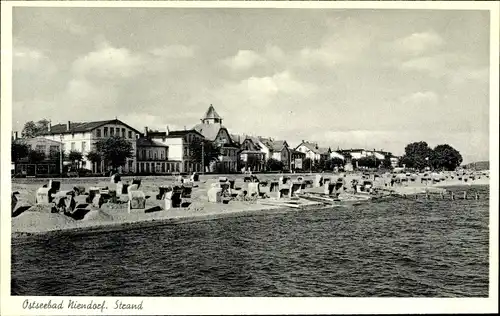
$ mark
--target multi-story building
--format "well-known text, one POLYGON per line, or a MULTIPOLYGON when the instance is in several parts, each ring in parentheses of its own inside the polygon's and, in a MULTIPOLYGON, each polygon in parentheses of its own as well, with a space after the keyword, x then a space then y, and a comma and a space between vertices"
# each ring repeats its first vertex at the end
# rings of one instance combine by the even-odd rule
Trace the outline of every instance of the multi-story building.
POLYGON ((223 173, 226 172, 230 173, 238 171, 238 153, 240 149, 238 145, 233 140, 227 129, 222 124, 223 120, 211 104, 210 106, 199 124, 196 125, 192 128, 203 135, 206 141, 210 141, 216 148, 220 149, 220 155, 217 161, 212 162, 209 168, 211 172, 219 172, 223 173))
POLYGON ((265 151, 269 153, 267 157, 283 162, 283 170, 290 170, 290 162, 291 164, 289 147, 287 142, 283 140, 275 140, 271 138, 259 138, 260 143, 264 145, 265 151))
MULTIPOLYGON (((48 139, 61 142, 63 146, 66 155, 73 150, 81 152, 83 156, 82 167, 86 168, 98 173, 107 171, 109 167, 104 165, 104 161, 94 165, 87 159, 86 154, 95 149, 96 142, 113 136, 119 136, 125 139, 131 143, 134 153, 136 153, 136 145, 137 135, 141 133, 132 127, 117 119, 112 120, 87 122, 74 122, 68 121, 67 124, 61 124, 53 125, 49 123, 48 129, 42 136, 48 139)), ((134 173, 136 170, 135 156, 131 158, 127 158, 125 165, 121 168, 121 172, 128 173, 134 173)))
POLYGON ((201 155, 196 155, 192 144, 196 143, 201 145, 205 137, 194 129, 186 130, 170 131, 167 127, 165 132, 152 132, 148 131, 146 126, 145 131, 148 138, 157 143, 168 147, 166 159, 163 163, 164 163, 166 167, 165 171, 160 171, 167 173, 175 172, 184 173, 201 172, 202 170, 201 155))
POLYGON ((140 174, 146 174, 165 173, 179 170, 175 170, 175 164, 168 161, 168 146, 151 138, 147 131, 137 139, 136 145, 137 149, 136 158, 136 172, 140 174))
POLYGON ((300 144, 294 149, 296 150, 306 154, 306 158, 308 158, 314 161, 325 160, 329 158, 332 149, 328 148, 319 147, 317 143, 313 143, 302 140, 301 144, 300 144))
POLYGON ((263 150, 263 145, 259 142, 258 138, 254 137, 246 136, 242 142, 240 146, 240 166, 246 170, 257 172, 264 171, 266 164, 266 154, 263 150))

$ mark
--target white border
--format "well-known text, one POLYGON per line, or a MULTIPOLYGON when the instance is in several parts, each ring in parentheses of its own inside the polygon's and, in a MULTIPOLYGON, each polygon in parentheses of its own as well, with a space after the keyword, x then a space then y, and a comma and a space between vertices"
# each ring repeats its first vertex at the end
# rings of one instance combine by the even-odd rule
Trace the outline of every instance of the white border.
MULTIPOLYGON (((12 6, 45 7, 176 7, 199 8, 321 8, 356 9, 383 9, 490 10, 490 173, 491 177, 490 228, 490 285, 489 298, 482 299, 386 298, 127 298, 128 303, 144 301, 144 309, 140 311, 133 310, 129 314, 182 314, 186 315, 199 314, 343 314, 406 313, 498 313, 498 220, 499 190, 498 181, 499 169, 498 154, 499 132, 499 33, 499 6, 497 1, 448 2, 426 1, 409 2, 397 1, 393 2, 367 1, 352 2, 342 1, 329 2, 247 1, 221 2, 174 1, 170 2, 152 1, 135 2, 129 1, 2 1, 1 6, 2 37, 1 42, 1 63, 2 67, 1 80, 1 149, 2 154, 1 161, 1 247, 1 315, 84 315, 101 314, 92 310, 72 311, 67 309, 46 313, 42 310, 22 310, 22 303, 27 297, 10 297, 10 226, 9 197, 11 191, 10 168, 10 142, 12 123, 12 50, 12 6)), ((99 301, 104 297, 53 297, 53 301, 75 299, 82 302, 99 301)), ((125 314, 109 308, 104 314, 114 315, 125 314)), ((113 304, 115 298, 107 297, 107 305, 113 304)), ((39 301, 51 297, 35 297, 39 301)), ((122 297, 116 299, 127 299, 122 297)))

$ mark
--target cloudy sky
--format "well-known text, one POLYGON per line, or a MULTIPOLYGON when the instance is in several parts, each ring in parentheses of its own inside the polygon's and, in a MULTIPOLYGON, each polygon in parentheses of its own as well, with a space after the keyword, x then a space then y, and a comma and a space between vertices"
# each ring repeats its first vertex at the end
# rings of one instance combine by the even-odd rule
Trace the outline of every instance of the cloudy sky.
POLYGON ((191 127, 197 123, 209 105, 213 104, 231 133, 243 133, 285 139, 294 146, 304 139, 334 148, 381 148, 401 155, 407 142, 425 140, 432 146, 448 142, 462 153, 465 162, 489 158, 489 14, 483 11, 255 9, 91 8, 13 8, 13 130, 20 130, 27 120, 49 119, 54 122, 102 120, 117 117, 141 131, 145 126, 158 129, 191 127))

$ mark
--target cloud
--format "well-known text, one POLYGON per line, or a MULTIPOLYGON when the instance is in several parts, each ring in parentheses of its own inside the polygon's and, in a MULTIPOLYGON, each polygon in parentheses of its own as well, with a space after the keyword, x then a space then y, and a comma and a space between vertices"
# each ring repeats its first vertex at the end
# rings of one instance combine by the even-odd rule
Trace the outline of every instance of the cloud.
POLYGON ((222 63, 230 68, 235 71, 242 71, 250 69, 258 65, 260 65, 266 62, 266 59, 258 54, 254 51, 250 50, 239 50, 235 56, 230 57, 223 60, 222 63))
POLYGON ((152 49, 150 52, 153 55, 157 57, 169 58, 178 59, 187 58, 191 58, 195 56, 195 49, 192 47, 190 47, 182 45, 169 45, 171 46, 166 46, 159 48, 152 49))
POLYGON ((140 71, 141 67, 144 63, 144 59, 142 56, 134 54, 129 50, 125 48, 116 48, 111 46, 107 43, 102 43, 98 49, 76 59, 72 65, 73 71, 76 74, 83 77, 88 76, 96 76, 110 79, 122 77, 129 78, 135 75, 140 71))
POLYGON ((393 51, 397 54, 420 55, 424 53, 428 53, 429 51, 433 51, 439 48, 444 44, 444 40, 437 33, 433 32, 422 32, 420 33, 414 33, 406 37, 395 40, 392 44, 393 51))
POLYGON ((405 96, 400 99, 402 103, 409 105, 420 105, 425 104, 430 105, 434 105, 438 103, 439 97, 435 92, 431 91, 426 91, 424 92, 416 92, 409 95, 405 96))

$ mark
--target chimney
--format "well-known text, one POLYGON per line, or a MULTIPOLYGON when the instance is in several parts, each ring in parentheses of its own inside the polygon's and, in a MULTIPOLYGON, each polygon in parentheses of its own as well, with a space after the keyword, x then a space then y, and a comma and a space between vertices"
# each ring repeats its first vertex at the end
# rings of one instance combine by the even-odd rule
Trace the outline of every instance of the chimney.
POLYGON ((167 124, 166 129, 166 134, 168 137, 169 133, 169 127, 167 124))
POLYGON ((51 126, 52 128, 51 124, 51 120, 49 120, 48 125, 48 131, 50 134, 51 130, 51 126))
POLYGON ((148 126, 144 127, 144 136, 146 137, 148 134, 148 127, 146 127, 148 126))
POLYGON ((67 131, 70 131, 71 127, 71 121, 68 121, 67 124, 67 131))
POLYGON ((15 131, 14 134, 14 140, 17 140, 18 138, 18 131, 15 131))

